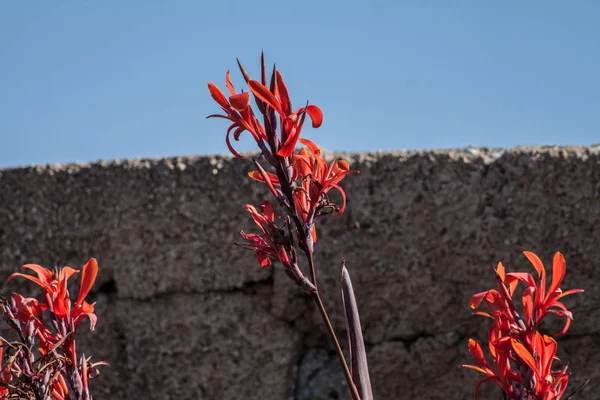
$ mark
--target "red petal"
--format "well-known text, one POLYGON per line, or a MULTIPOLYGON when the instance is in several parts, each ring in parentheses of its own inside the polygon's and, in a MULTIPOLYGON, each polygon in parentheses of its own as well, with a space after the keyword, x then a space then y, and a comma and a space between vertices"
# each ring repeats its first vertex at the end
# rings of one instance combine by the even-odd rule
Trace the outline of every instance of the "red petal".
POLYGON ((53 277, 53 272, 39 265, 35 264, 26 264, 21 267, 21 270, 26 269, 31 269, 37 274, 41 281, 48 283, 52 281, 53 277))
POLYGON ((265 252, 256 250, 255 253, 258 261, 261 267, 262 268, 266 268, 270 266, 271 265, 271 261, 269 257, 265 252))
POLYGON ((230 94, 230 96, 234 96, 236 93, 234 88, 231 82, 230 75, 230 70, 228 70, 226 74, 226 85, 230 94))
POLYGON ((77 307, 82 304, 82 303, 92 287, 96 279, 98 270, 98 264, 95 258, 91 258, 84 266, 83 268, 80 288, 77 300, 74 307, 77 307))
MULTIPOLYGON (((249 177, 253 179, 263 183, 267 183, 262 174, 258 171, 250 171, 248 174, 249 177)), ((267 176, 268 176, 272 184, 276 186, 280 186, 279 180, 275 174, 267 172, 267 176)))
POLYGON ((498 275, 504 283, 505 280, 505 268, 501 262, 499 262, 497 267, 496 270, 497 275, 498 275))
POLYGON ((276 71, 277 84, 277 88, 279 93, 279 97, 282 107, 282 108, 286 115, 291 114, 291 101, 289 97, 288 91, 286 86, 279 71, 276 71))
POLYGON ((277 198, 279 197, 278 193, 274 186, 273 182, 270 180, 270 176, 268 174, 260 164, 255 160, 253 160, 255 165, 258 169, 258 171, 262 176, 265 183, 266 183, 274 197, 277 198))
POLYGON ((226 136, 226 144, 231 153, 237 158, 243 158, 243 156, 238 153, 233 147, 231 144, 230 139, 230 137, 231 129, 237 125, 233 124, 228 130, 226 136))
POLYGON ((533 277, 530 273, 515 272, 513 273, 507 273, 506 276, 509 277, 517 279, 521 281, 527 285, 527 286, 534 287, 536 286, 535 281, 533 277))
POLYGON ((554 255, 553 262, 553 271, 552 282, 547 296, 552 296, 559 287, 563 280, 566 272, 566 263, 563 255, 559 251, 554 255))
POLYGON ((313 105, 309 105, 306 107, 306 111, 310 117, 312 121, 312 125, 314 129, 320 127, 323 121, 323 115, 321 110, 317 106, 313 105))
POLYGON ((342 202, 343 200, 342 206, 339 211, 334 214, 336 215, 340 215, 344 212, 346 205, 346 196, 344 191, 339 185, 335 184, 331 186, 335 188, 340 192, 340 193, 342 197, 342 202))
POLYGON ((53 307, 53 311, 59 318, 63 318, 66 317, 70 310, 70 301, 66 293, 62 294, 60 292, 58 296, 54 301, 53 307))
POLYGON ((488 363, 485 358, 481 347, 476 340, 470 338, 468 344, 469 353, 478 366, 483 369, 489 369, 488 363))
POLYGON ((242 93, 230 96, 229 100, 231 105, 235 110, 240 111, 240 112, 245 110, 248 106, 250 97, 250 93, 248 92, 244 92, 246 93, 242 93))
POLYGON ((541 368, 542 368, 541 374, 544 378, 550 376, 552 362, 556 353, 557 348, 557 344, 555 340, 548 336, 544 335, 536 334, 536 350, 540 357, 541 368))
POLYGON ((308 147, 312 154, 314 158, 320 158, 321 152, 319 148, 315 143, 311 141, 306 139, 300 138, 299 140, 301 144, 302 144, 307 147, 308 147))
POLYGON ((285 142, 278 152, 278 155, 282 157, 289 157, 294 153, 296 145, 298 141, 300 133, 299 129, 294 129, 287 138, 285 142))
POLYGON ((224 108, 229 110, 230 106, 227 100, 223 94, 217 86, 210 82, 208 82, 208 87, 211 95, 216 102, 224 108))
POLYGON ((522 303, 524 311, 525 322, 527 326, 530 326, 531 320, 533 313, 533 297, 532 299, 533 288, 529 287, 523 291, 522 298, 522 303))
POLYGON ((563 297, 572 294, 585 292, 584 291, 583 289, 571 289, 561 293, 556 297, 552 300, 557 300, 563 297))
POLYGON ((15 276, 19 276, 29 280, 35 283, 41 287, 44 288, 48 285, 36 277, 29 275, 21 273, 13 273, 8 277, 7 281, 9 281, 15 277, 15 276))
POLYGON ((532 264, 536 270, 538 274, 538 276, 540 276, 545 273, 544 267, 542 262, 539 257, 535 254, 531 252, 527 251, 523 251, 524 254, 529 260, 532 264))
POLYGON ((266 103, 283 117, 285 118, 287 116, 282 111, 280 103, 270 91, 264 86, 260 83, 251 79, 248 84, 253 94, 258 98, 266 103))
MULTIPOLYGON (((564 304, 557 301, 556 301, 551 304, 551 307, 556 307, 561 310, 552 309, 548 309, 544 310, 544 314, 540 315, 543 317, 549 312, 565 318, 565 324, 562 330, 555 335, 557 336, 561 336, 565 334, 568 330, 570 326, 571 320, 573 319, 572 314, 567 308, 564 304)), ((538 319, 542 319, 539 316, 538 319)))
POLYGON ((253 205, 247 204, 249 205, 245 205, 246 210, 251 214, 251 216, 257 225, 259 226, 263 233, 267 233, 266 232, 265 228, 266 222, 264 218, 257 210, 253 205))
POLYGON ((263 214, 265 218, 268 222, 274 222, 274 213, 272 205, 270 202, 265 200, 266 201, 261 202, 261 209, 263 214))
POLYGON ((525 256, 527 257, 532 264, 536 270, 540 279, 535 298, 535 303, 537 307, 541 306, 545 299, 545 295, 546 277, 545 270, 542 262, 538 256, 533 253, 528 251, 524 251, 525 256))
POLYGON ((519 342, 511 338, 511 344, 512 348, 519 356, 531 369, 535 374, 538 380, 543 378, 540 375, 537 364, 530 352, 519 342))
POLYGON ((481 303, 488 293, 488 291, 484 291, 486 292, 481 292, 476 294, 472 296, 469 303, 471 308, 474 309, 478 308, 481 303))

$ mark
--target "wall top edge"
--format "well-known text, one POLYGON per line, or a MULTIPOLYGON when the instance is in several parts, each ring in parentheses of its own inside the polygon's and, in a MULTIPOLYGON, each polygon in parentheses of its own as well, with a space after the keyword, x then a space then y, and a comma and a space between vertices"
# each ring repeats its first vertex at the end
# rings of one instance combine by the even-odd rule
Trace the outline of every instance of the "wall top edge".
MULTIPOLYGON (((323 149, 323 154, 325 159, 343 158, 353 162, 368 163, 384 158, 408 159, 421 157, 433 160, 437 159, 458 160, 465 162, 482 161, 486 163, 492 163, 505 157, 532 157, 569 158, 585 160, 590 157, 600 157, 600 143, 588 146, 527 145, 507 148, 471 147, 453 149, 382 150, 365 152, 333 152, 323 149)), ((194 155, 101 160, 90 162, 56 163, 50 164, 35 164, 0 168, 0 174, 4 171, 14 171, 20 170, 35 171, 41 173, 52 171, 75 171, 92 168, 112 168, 119 167, 125 169, 146 169, 161 166, 170 169, 185 169, 189 165, 200 163, 207 163, 214 165, 233 162, 236 158, 228 154, 211 154, 209 155, 194 155)), ((241 154, 248 160, 259 155, 259 152, 245 152, 241 154)))

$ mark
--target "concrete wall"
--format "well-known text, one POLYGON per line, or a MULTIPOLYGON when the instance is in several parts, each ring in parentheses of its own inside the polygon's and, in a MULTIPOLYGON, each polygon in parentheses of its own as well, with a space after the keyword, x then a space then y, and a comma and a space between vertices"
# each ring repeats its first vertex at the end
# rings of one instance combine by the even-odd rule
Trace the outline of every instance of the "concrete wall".
MULTIPOLYGON (((342 375, 317 313, 307 296, 295 288, 279 268, 260 270, 252 254, 232 245, 241 229, 254 230, 242 206, 267 196, 266 187, 245 177, 250 161, 219 157, 191 157, 12 169, 0 171, 0 282, 25 262, 80 267, 92 255, 100 261, 100 275, 91 298, 97 302, 98 325, 96 332, 82 332, 80 339, 87 353, 111 363, 93 383, 95 398, 201 399, 347 399, 342 375)), ((361 173, 347 178, 343 183, 349 198, 346 214, 320 220, 316 258, 324 300, 340 336, 344 338, 340 296, 338 288, 340 256, 346 257, 358 297, 376 399, 468 399, 480 375, 456 367, 469 360, 466 343, 470 336, 484 337, 490 324, 484 318, 471 316, 468 301, 472 294, 494 286, 493 268, 501 259, 509 269, 531 269, 520 250, 531 249, 549 263, 555 250, 565 253, 568 273, 563 288, 582 287, 587 292, 565 299, 576 317, 569 334, 560 341, 560 355, 573 373, 571 389, 590 377, 592 381, 577 399, 597 399, 600 379, 600 148, 519 148, 508 150, 471 149, 463 151, 444 151, 345 155, 361 173)), ((17 290, 32 293, 33 286, 21 279, 2 286, 2 294, 17 290)), ((500 398, 499 393, 489 389, 482 398, 500 398)))

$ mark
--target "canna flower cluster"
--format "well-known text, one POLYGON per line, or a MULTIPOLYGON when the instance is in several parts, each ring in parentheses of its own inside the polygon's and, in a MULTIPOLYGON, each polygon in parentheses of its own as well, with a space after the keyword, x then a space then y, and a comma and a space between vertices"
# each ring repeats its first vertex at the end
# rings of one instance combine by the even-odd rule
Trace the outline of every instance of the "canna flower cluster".
POLYGON ((488 345, 492 363, 487 362, 480 344, 474 339, 469 340, 469 352, 476 365, 461 365, 482 372, 485 376, 475 386, 475 400, 482 383, 489 381, 495 382, 503 391, 506 399, 559 400, 566 390, 569 377, 566 365, 559 369, 553 369, 553 361, 561 361, 556 357, 557 343, 551 336, 540 333, 539 327, 543 319, 550 314, 554 314, 565 319, 564 327, 554 335, 559 336, 567 332, 572 319, 572 314, 560 300, 570 294, 583 292, 582 288, 562 291, 560 287, 566 272, 566 263, 562 253, 554 254, 552 280, 548 290, 545 270, 541 260, 533 252, 523 252, 537 272, 537 281, 528 273, 507 273, 503 265, 499 262, 496 272, 497 288, 476 294, 471 298, 470 305, 473 310, 484 304, 488 311, 477 311, 473 313, 485 316, 493 320, 488 335, 488 345), (526 285, 521 297, 522 313, 517 312, 514 302, 514 294, 519 283, 526 285))
POLYGON ((0 398, 48 399, 63 400, 69 399, 92 400, 88 385, 89 380, 98 374, 97 366, 108 364, 104 362, 92 363, 90 358, 83 355, 78 358, 76 346, 76 333, 83 320, 88 318, 90 322, 90 330, 94 329, 98 318, 94 313, 94 304, 89 304, 85 300, 96 278, 98 270, 97 261, 92 258, 83 267, 79 292, 76 301, 72 303, 68 290, 68 279, 81 272, 67 266, 59 270, 51 271, 39 265, 31 264, 24 265, 21 269, 28 269, 34 272, 37 276, 14 272, 7 280, 22 276, 40 286, 43 302, 33 298, 26 298, 17 293, 13 293, 10 300, 2 299, 0 304, 5 320, 18 338, 15 342, 10 342, 3 338, 0 353, 2 364, 0 368, 0 398))
POLYGON ((268 88, 264 56, 260 59, 262 66, 261 82, 252 79, 238 60, 238 65, 250 92, 237 93, 231 81, 230 72, 226 72, 226 84, 229 94, 228 99, 214 83, 207 83, 212 98, 222 107, 223 114, 213 114, 207 118, 224 118, 231 122, 226 135, 227 146, 234 156, 242 157, 232 146, 230 136, 237 140, 244 131, 251 134, 258 146, 264 159, 274 172, 267 172, 261 164, 254 160, 257 169, 249 173, 250 178, 265 183, 284 212, 284 216, 276 220, 272 203, 266 200, 261 203, 259 209, 252 205, 246 205, 246 209, 261 230, 260 234, 240 233, 245 241, 238 245, 254 251, 261 267, 269 267, 275 259, 281 262, 290 276, 299 284, 306 285, 313 289, 316 284, 313 272, 312 281, 307 280, 299 269, 295 247, 295 237, 301 250, 311 254, 317 238, 314 219, 328 213, 341 214, 345 209, 346 196, 339 184, 346 175, 357 171, 351 170, 346 160, 335 160, 329 163, 324 160, 318 145, 300 136, 307 116, 311 119, 314 129, 322 125, 323 114, 317 106, 308 104, 293 111, 289 93, 280 73, 274 66, 268 88), (328 193, 334 188, 342 195, 342 205, 337 205, 329 200, 328 193), (250 104, 250 93, 254 96, 260 120, 250 104), (298 143, 304 147, 295 152, 298 143))

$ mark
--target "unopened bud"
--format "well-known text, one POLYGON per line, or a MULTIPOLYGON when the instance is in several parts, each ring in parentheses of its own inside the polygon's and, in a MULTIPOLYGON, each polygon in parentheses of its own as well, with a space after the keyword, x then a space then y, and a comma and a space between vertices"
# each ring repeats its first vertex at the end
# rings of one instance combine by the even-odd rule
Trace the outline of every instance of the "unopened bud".
POLYGON ((36 329, 35 325, 34 320, 29 320, 26 325, 27 344, 30 348, 33 344, 34 338, 36 334, 36 329))
POLYGON ((303 278, 300 283, 300 286, 304 289, 312 293, 314 293, 318 291, 316 287, 314 285, 307 277, 303 277, 303 278))
POLYGON ((72 370, 71 379, 73 384, 73 388, 78 395, 78 396, 82 396, 83 392, 83 383, 80 375, 76 365, 72 366, 72 370))

